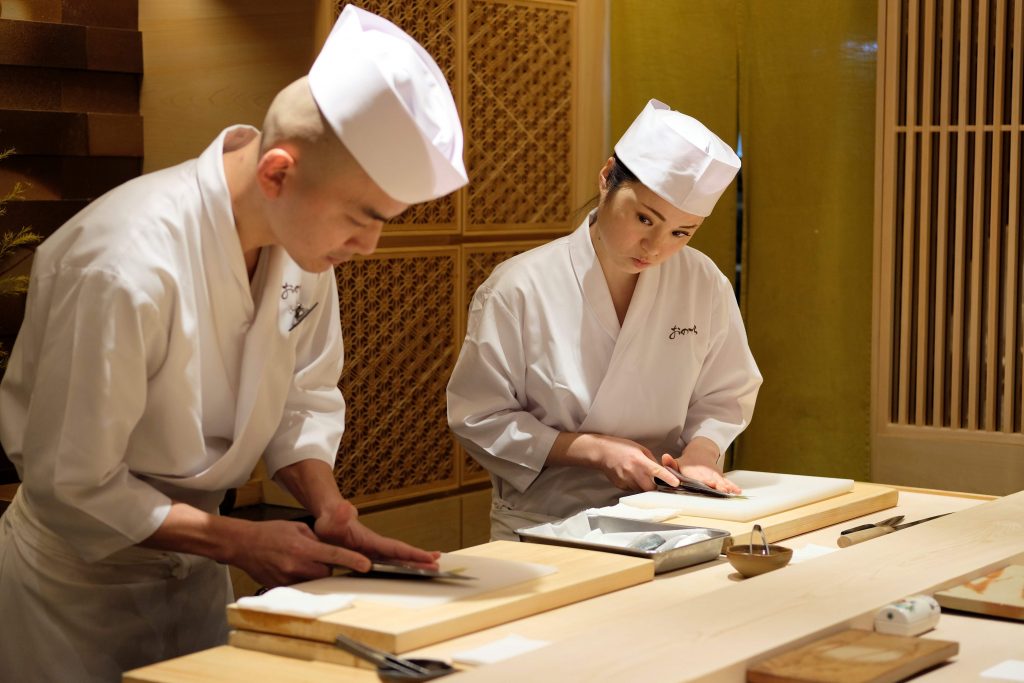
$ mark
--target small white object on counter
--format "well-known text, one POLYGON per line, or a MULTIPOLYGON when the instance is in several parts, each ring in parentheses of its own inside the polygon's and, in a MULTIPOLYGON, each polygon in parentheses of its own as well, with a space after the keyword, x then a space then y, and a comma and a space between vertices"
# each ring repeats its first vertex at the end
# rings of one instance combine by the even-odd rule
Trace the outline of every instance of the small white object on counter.
POLYGON ((1006 660, 980 673, 981 677, 1004 681, 1024 682, 1024 661, 1020 660, 1006 660))
POLYGON ((261 595, 244 597, 237 599, 237 606, 245 609, 310 618, 314 618, 344 609, 350 606, 355 596, 351 594, 313 594, 287 587, 276 587, 261 595))
POLYGON ((874 628, 876 632, 892 635, 915 636, 935 628, 941 613, 940 608, 936 600, 930 596, 924 595, 915 595, 887 605, 876 613, 874 621, 874 628))
POLYGON ((679 511, 673 508, 641 508, 619 502, 615 505, 598 508, 590 508, 585 511, 588 515, 595 515, 613 517, 637 521, 660 522, 679 515, 679 511))
POLYGON ((790 564, 795 564, 836 552, 838 548, 824 546, 813 544, 809 544, 794 550, 790 564))
POLYGON ((514 634, 480 647, 455 653, 451 656, 455 662, 472 666, 480 666, 494 663, 547 646, 549 641, 530 639, 514 634))

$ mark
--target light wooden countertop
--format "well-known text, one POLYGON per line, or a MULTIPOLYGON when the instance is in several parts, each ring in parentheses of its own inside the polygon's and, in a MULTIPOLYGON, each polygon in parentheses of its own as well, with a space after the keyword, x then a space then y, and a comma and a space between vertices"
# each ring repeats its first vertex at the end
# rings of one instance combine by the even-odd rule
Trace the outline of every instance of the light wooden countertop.
MULTIPOLYGON (((722 559, 657 577, 654 581, 504 624, 417 650, 407 655, 450 659, 453 654, 514 634, 558 644, 448 679, 460 681, 561 680, 706 680, 743 681, 747 664, 846 626, 869 628, 872 614, 885 603, 934 586, 944 571, 958 572, 976 564, 976 574, 1010 552, 1013 561, 1024 562, 1024 494, 1017 494, 964 515, 963 530, 956 523, 960 516, 951 516, 745 581, 722 559), (887 562, 909 548, 913 559, 887 562)), ((378 677, 369 670, 222 647, 130 672, 124 680, 140 683, 291 681, 319 679, 341 681, 374 681, 378 677)), ((1006 659, 1024 659, 1024 623, 947 613, 926 637, 959 641, 961 653, 950 663, 914 679, 927 682, 973 680, 984 670, 1006 659)), ((840 530, 903 513, 908 521, 942 513, 963 511, 985 502, 983 498, 903 489, 898 506, 786 540, 783 544, 796 549, 812 544, 834 548, 840 530)))

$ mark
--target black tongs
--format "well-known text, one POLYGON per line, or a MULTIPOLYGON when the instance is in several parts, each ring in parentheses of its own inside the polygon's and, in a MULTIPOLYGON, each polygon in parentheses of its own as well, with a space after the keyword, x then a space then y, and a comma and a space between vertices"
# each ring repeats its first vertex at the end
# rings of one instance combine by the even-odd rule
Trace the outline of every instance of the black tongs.
POLYGON ((673 486, 658 477, 654 477, 654 482, 658 491, 685 494, 692 494, 720 498, 734 498, 745 499, 747 496, 720 491, 691 478, 685 476, 677 472, 673 472, 680 482, 677 486, 673 486))

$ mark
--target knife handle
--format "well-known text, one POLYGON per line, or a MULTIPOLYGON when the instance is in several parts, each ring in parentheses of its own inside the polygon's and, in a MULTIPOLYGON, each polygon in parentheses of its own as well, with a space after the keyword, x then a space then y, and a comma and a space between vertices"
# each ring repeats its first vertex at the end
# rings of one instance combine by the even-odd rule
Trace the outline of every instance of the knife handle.
POLYGON ((844 535, 840 535, 836 545, 842 548, 874 538, 889 534, 896 529, 887 526, 883 527, 876 526, 868 529, 857 531, 844 535))

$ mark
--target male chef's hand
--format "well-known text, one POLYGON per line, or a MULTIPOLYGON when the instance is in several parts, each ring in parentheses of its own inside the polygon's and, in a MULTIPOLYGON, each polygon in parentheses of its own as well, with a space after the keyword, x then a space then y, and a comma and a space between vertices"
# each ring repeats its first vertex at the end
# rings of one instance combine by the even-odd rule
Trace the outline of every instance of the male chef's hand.
POLYGON ((370 561, 360 553, 320 541, 306 523, 283 521, 267 521, 263 522, 244 522, 245 526, 238 529, 231 542, 233 551, 226 561, 246 571, 255 581, 268 588, 329 576, 331 565, 340 565, 365 570, 369 569, 370 561))
POLYGON ((338 562, 357 571, 368 571, 370 567, 369 558, 410 563, 429 569, 437 569, 437 559, 441 556, 439 552, 426 551, 400 541, 380 535, 364 526, 358 519, 358 510, 347 501, 342 500, 328 507, 317 517, 314 527, 317 537, 326 542, 342 546, 354 552, 353 562, 338 562))

